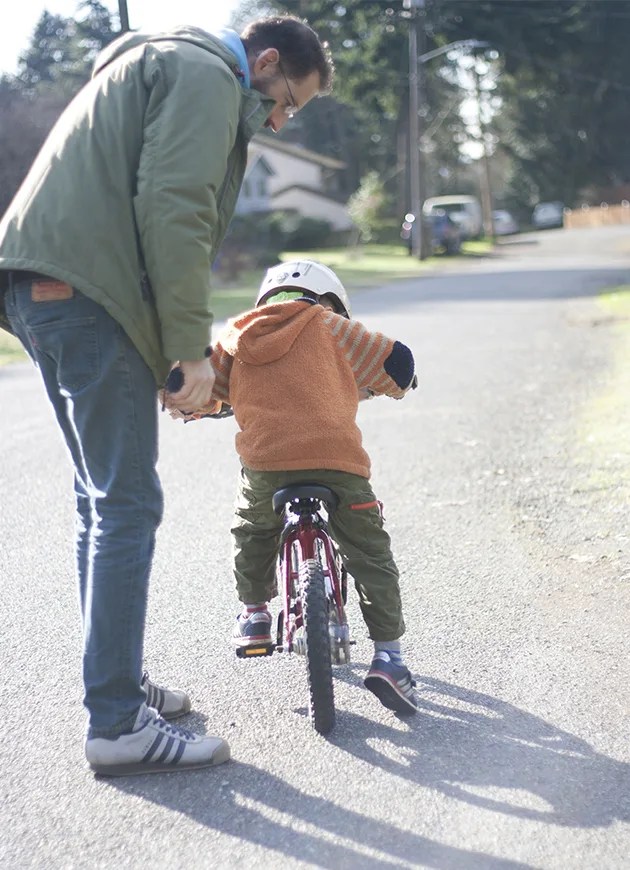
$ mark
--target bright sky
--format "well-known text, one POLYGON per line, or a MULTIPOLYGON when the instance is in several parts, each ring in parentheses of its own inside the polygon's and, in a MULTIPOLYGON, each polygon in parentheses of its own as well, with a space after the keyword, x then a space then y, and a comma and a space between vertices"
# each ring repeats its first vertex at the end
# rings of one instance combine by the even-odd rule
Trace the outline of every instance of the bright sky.
MULTIPOLYGON (((135 29, 160 31, 174 24, 191 24, 211 29, 228 24, 232 13, 239 4, 238 0, 127 0, 130 27, 135 29)), ((80 7, 80 0, 18 0, 15 4, 11 3, 11 10, 2 12, 0 28, 0 73, 16 73, 18 57, 27 47, 34 29, 43 11, 72 18, 80 7)), ((112 12, 118 13, 118 0, 101 0, 112 12)))

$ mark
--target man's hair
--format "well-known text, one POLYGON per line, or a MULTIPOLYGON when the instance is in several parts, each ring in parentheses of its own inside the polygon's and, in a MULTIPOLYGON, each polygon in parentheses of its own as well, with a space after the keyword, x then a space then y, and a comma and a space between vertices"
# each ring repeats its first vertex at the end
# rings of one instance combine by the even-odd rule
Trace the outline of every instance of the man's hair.
POLYGON ((250 23, 241 34, 247 54, 254 56, 268 48, 277 48, 285 74, 296 81, 301 81, 313 72, 318 72, 320 80, 319 95, 331 92, 334 73, 334 65, 328 43, 320 41, 319 37, 305 21, 293 16, 280 16, 260 19, 250 23))

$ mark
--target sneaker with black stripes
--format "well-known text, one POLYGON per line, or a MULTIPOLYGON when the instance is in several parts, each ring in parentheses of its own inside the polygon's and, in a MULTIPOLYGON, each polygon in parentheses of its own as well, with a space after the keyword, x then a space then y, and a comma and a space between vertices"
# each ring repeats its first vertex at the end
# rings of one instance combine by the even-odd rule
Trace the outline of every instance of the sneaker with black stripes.
POLYGON ((387 651, 380 650, 375 653, 368 673, 364 681, 364 685, 377 696, 383 705, 400 714, 412 714, 418 710, 417 699, 414 690, 415 684, 408 669, 401 661, 397 662, 387 651))
POLYGON ((152 709, 142 704, 131 732, 109 737, 87 738, 85 747, 86 757, 90 767, 97 774, 107 776, 118 776, 149 773, 173 772, 214 766, 230 760, 229 743, 218 737, 199 735, 177 726, 169 724, 152 709))
POLYGON ((141 687, 144 691, 147 698, 146 702, 147 706, 155 708, 162 718, 169 720, 182 716, 190 712, 191 708, 191 702, 189 696, 183 690, 177 689, 170 689, 159 685, 150 680, 147 672, 144 672, 141 682, 141 687))

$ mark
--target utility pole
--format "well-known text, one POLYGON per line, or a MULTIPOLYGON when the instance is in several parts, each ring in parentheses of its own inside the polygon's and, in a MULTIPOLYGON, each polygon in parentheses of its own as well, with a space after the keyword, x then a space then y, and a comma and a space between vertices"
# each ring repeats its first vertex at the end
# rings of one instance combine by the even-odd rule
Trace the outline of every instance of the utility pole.
POLYGON ((476 57, 473 69, 478 124, 482 148, 482 166, 480 183, 484 232, 487 239, 494 241, 495 234, 493 216, 490 165, 486 132, 486 126, 483 117, 481 102, 481 84, 476 57))
MULTIPOLYGON (((409 20, 409 140, 408 144, 410 213, 413 217, 411 229, 411 254, 422 260, 427 258, 431 251, 431 235, 423 224, 423 205, 426 198, 426 182, 424 162, 424 153, 421 147, 421 141, 423 133, 425 106, 423 64, 454 49, 461 48, 478 49, 488 47, 489 43, 475 39, 461 40, 425 52, 426 36, 424 20, 426 0, 403 0, 404 17, 409 20), (422 109, 422 122, 420 115, 422 109)), ((491 199, 488 199, 490 236, 493 236, 493 230, 491 208, 491 199)), ((487 163, 487 190, 489 193, 489 163, 487 163)), ((480 114, 479 96, 477 105, 480 114)))
POLYGON ((121 33, 129 31, 129 19, 127 5, 127 0, 118 0, 119 13, 121 33))
POLYGON ((403 8, 410 10, 409 23, 409 141, 408 145, 409 155, 410 211, 414 218, 411 230, 411 254, 420 259, 426 259, 426 248, 423 229, 422 214, 424 179, 421 165, 422 155, 420 147, 421 133, 419 111, 419 101, 422 90, 420 81, 422 67, 419 61, 420 42, 424 48, 424 8, 425 0, 403 0, 403 8))

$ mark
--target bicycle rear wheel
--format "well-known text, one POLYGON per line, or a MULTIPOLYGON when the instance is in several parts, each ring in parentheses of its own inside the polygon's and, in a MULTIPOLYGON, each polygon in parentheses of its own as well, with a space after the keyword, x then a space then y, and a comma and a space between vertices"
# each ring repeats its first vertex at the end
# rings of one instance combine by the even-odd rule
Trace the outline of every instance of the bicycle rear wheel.
POLYGON ((335 715, 330 642, 328 628, 328 607, 323 570, 320 563, 313 558, 300 563, 299 573, 306 644, 307 677, 309 692, 309 714, 315 730, 322 734, 328 733, 335 725, 335 715))

